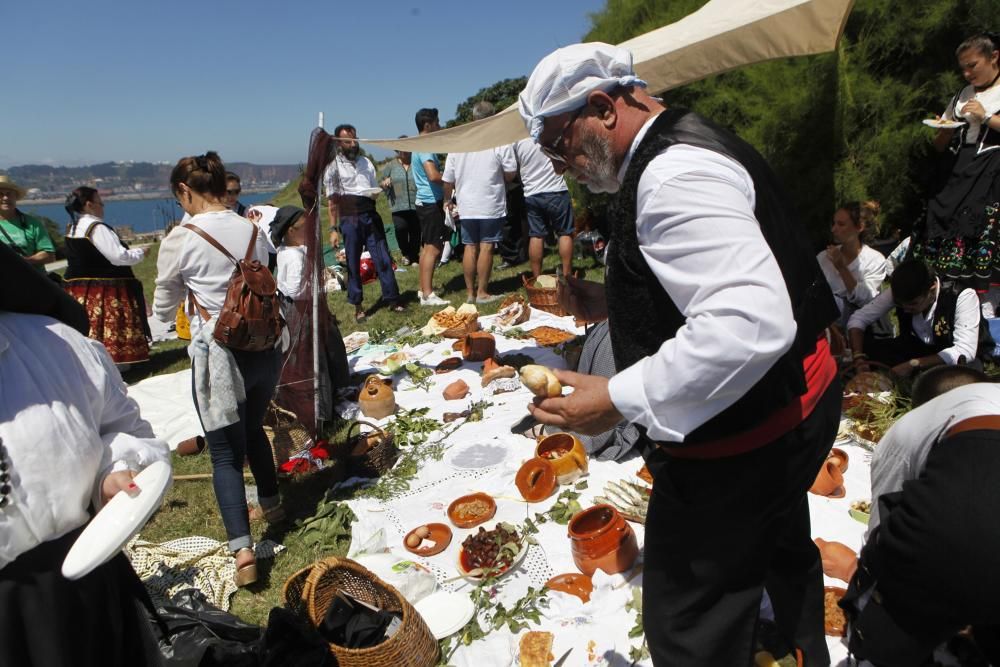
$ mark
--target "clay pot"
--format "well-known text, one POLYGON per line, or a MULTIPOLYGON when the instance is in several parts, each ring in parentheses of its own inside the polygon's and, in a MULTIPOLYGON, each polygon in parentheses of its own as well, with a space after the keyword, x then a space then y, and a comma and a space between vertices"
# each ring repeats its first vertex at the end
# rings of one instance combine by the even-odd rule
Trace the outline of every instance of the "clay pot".
POLYGON ((606 504, 599 504, 578 513, 570 520, 568 529, 574 561, 580 571, 589 576, 599 568, 609 575, 625 571, 632 567, 639 553, 636 537, 630 526, 618 511, 606 504))
POLYGON ((467 361, 483 361, 494 356, 496 352, 496 344, 494 336, 487 332, 478 331, 467 334, 465 338, 462 350, 463 358, 467 361))
POLYGON ((530 459, 524 463, 516 474, 515 483, 523 498, 529 502, 538 502, 550 496, 557 486, 556 476, 551 466, 547 460, 536 457, 530 459))
POLYGON ((846 493, 843 483, 843 476, 837 460, 830 458, 824 462, 812 486, 809 491, 817 495, 835 498, 842 498, 846 493))
POLYGON ((362 413, 369 418, 380 419, 390 415, 395 411, 396 406, 392 384, 392 380, 388 378, 384 379, 374 375, 369 375, 365 381, 359 394, 358 399, 362 413))
POLYGON ((833 447, 828 455, 828 460, 835 461, 842 474, 847 472, 849 464, 849 455, 842 449, 833 447))
POLYGON ((589 602, 591 593, 593 592, 593 583, 590 577, 577 573, 565 573, 553 577, 546 582, 545 587, 549 589, 566 593, 578 597, 584 602, 589 602))
POLYGON ((465 397, 469 392, 469 387, 465 381, 461 380, 457 380, 449 385, 443 390, 443 397, 447 400, 457 400, 465 397))
POLYGON ((538 442, 535 452, 536 457, 546 460, 552 467, 560 484, 568 484, 573 482, 588 471, 588 458, 582 442, 570 433, 561 432, 542 437, 538 442), (553 459, 545 455, 552 452, 559 453, 553 459))

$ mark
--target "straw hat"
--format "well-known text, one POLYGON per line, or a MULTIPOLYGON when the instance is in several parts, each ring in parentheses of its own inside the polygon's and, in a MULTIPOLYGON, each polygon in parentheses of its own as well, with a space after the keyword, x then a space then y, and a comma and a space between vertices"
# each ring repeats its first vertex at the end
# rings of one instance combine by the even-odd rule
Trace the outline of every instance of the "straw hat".
POLYGON ((16 192, 18 200, 26 195, 27 191, 12 180, 6 175, 0 174, 0 190, 12 190, 16 192))

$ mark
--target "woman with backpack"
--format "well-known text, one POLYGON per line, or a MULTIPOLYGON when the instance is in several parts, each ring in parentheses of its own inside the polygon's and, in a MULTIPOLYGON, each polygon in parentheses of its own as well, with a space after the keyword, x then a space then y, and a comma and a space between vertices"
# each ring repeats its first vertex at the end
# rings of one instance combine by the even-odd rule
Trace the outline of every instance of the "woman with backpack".
POLYGON ((274 345, 281 326, 273 278, 266 269, 268 257, 265 241, 254 224, 225 207, 226 169, 216 152, 201 155, 181 158, 171 173, 171 188, 181 207, 191 216, 187 224, 176 227, 162 242, 158 256, 154 314, 163 321, 173 320, 178 304, 187 299, 186 311, 191 323, 192 384, 195 404, 204 429, 213 468, 213 486, 237 569, 236 584, 241 587, 253 583, 257 577, 243 476, 243 461, 247 459, 258 489, 259 502, 269 523, 284 519, 270 446, 261 424, 279 378, 280 356, 274 345), (247 301, 234 304, 232 285, 250 287, 247 301), (234 307, 246 307, 239 317, 234 317, 234 307), (259 335, 262 329, 271 329, 266 337, 259 335))

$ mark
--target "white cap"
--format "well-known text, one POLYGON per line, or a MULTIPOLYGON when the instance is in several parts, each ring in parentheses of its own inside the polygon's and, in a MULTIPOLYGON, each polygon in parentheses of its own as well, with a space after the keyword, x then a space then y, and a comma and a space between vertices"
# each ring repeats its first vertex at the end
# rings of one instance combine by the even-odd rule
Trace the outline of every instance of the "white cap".
POLYGON ((635 86, 646 87, 646 82, 636 77, 633 70, 633 57, 629 50, 603 43, 596 42, 576 44, 558 49, 541 60, 532 73, 525 88, 519 96, 519 111, 533 140, 537 142, 543 128, 543 118, 561 114, 584 106, 588 95, 595 90, 608 91, 620 86, 635 86))

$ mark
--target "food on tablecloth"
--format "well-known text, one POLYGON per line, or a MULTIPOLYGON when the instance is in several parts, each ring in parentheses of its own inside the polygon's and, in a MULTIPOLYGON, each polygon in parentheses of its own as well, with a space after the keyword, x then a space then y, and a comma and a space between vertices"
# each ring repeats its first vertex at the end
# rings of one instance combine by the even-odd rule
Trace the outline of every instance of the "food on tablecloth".
POLYGON ((878 399, 864 394, 852 394, 842 398, 842 413, 853 420, 864 421, 871 419, 878 404, 878 399))
POLYGON ((458 528, 470 528, 480 524, 492 518, 496 511, 496 503, 492 497, 484 493, 479 492, 458 498, 451 503, 447 512, 449 518, 458 528))
POLYGON ((528 631, 521 637, 519 645, 519 660, 521 667, 550 667, 554 657, 551 652, 554 637, 552 633, 543 631, 528 631))
POLYGON ((520 379, 522 383, 537 396, 544 398, 561 396, 562 391, 562 387, 559 381, 551 370, 547 367, 535 364, 529 364, 521 368, 520 373, 520 379))
POLYGON ((433 314, 427 324, 421 331, 425 335, 438 335, 455 338, 464 336, 465 334, 478 328, 478 310, 474 304, 463 304, 457 311, 453 306, 449 306, 442 310, 433 314))
POLYGON ((558 280, 555 275, 547 274, 537 276, 534 281, 534 287, 541 289, 552 289, 556 288, 558 284, 558 280))
POLYGON ((471 410, 465 410, 460 412, 447 412, 443 414, 442 421, 446 423, 450 423, 462 418, 468 418, 471 414, 471 410))
POLYGON ((498 326, 505 327, 520 324, 527 320, 530 315, 530 307, 521 294, 512 294, 503 301, 496 315, 495 322, 498 326))
POLYGON ((492 334, 485 332, 473 332, 465 335, 462 351, 462 355, 466 361, 484 361, 494 356, 496 352, 496 341, 492 334))
POLYGON ((884 431, 873 424, 854 423, 851 428, 853 433, 862 439, 876 444, 881 439, 884 434, 884 431))
POLYGON ((636 474, 639 478, 651 485, 653 484, 653 479, 651 474, 647 466, 643 465, 636 474))
POLYGON ((464 380, 459 379, 447 386, 443 391, 443 397, 447 400, 456 400, 461 399, 468 395, 469 391, 469 387, 464 380))
POLYGON ((886 392, 892 391, 894 387, 893 379, 884 373, 873 371, 867 371, 859 373, 845 383, 844 392, 847 393, 866 394, 886 392))
POLYGON ((847 627, 847 620, 843 609, 839 607, 839 602, 843 597, 846 592, 844 588, 828 586, 824 588, 824 606, 825 634, 832 636, 845 636, 847 627))
POLYGON ((343 338, 346 352, 350 354, 364 346, 369 340, 369 331, 356 331, 349 334, 343 338))
POLYGON ((554 470, 547 460, 535 457, 525 462, 521 467, 515 477, 515 484, 524 499, 529 502, 538 502, 550 496, 558 484, 554 470))
POLYGON ((535 339, 538 344, 542 346, 554 346, 574 338, 577 335, 564 330, 548 326, 539 326, 529 331, 528 335, 535 339))
POLYGON ((462 359, 458 357, 450 357, 439 362, 435 368, 435 373, 440 374, 446 373, 457 369, 462 366, 462 359))
POLYGON ((373 365, 382 375, 393 375, 399 371, 407 363, 413 359, 413 355, 405 351, 399 351, 388 355, 381 359, 373 360, 373 365))
POLYGON ((450 544, 452 537, 451 529, 447 525, 440 523, 430 523, 418 527, 410 531, 404 538, 404 546, 408 551, 421 556, 431 556, 442 552, 450 544))
POLYGON ((626 519, 638 523, 644 523, 648 510, 648 506, 652 488, 627 480, 622 480, 618 482, 610 481, 606 484, 603 495, 594 497, 594 502, 607 504, 613 506, 626 519))
POLYGON ((593 585, 591 577, 580 573, 567 573, 554 576, 546 582, 545 587, 549 589, 562 592, 579 597, 584 602, 588 602, 593 591, 593 585))
POLYGON ((868 514, 872 513, 871 512, 871 506, 872 504, 870 500, 856 500, 851 503, 850 508, 857 511, 868 514))
POLYGON ((502 378, 512 378, 516 376, 517 372, 513 367, 501 365, 493 358, 488 358, 484 363, 481 384, 484 388, 493 381, 502 378))
POLYGON ((494 576, 509 569, 523 548, 520 537, 514 526, 504 523, 499 523, 496 527, 490 530, 480 527, 477 532, 466 537, 462 544, 460 556, 460 564, 465 573, 476 569, 481 569, 494 576))

